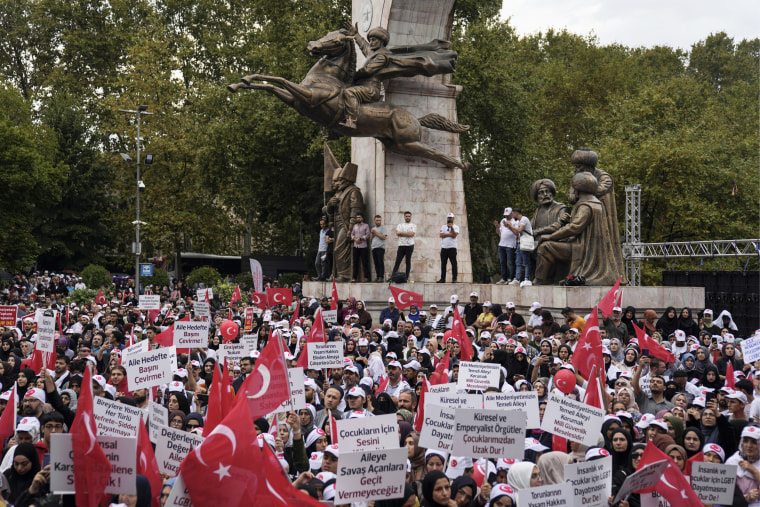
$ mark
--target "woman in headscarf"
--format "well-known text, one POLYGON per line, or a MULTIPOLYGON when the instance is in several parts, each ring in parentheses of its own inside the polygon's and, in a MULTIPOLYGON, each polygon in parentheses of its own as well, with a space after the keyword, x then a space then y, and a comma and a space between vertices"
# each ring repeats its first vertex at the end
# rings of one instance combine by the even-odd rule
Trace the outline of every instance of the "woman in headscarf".
POLYGON ((515 348, 514 355, 507 369, 508 371, 507 382, 514 384, 515 380, 515 376, 519 375, 526 379, 530 377, 531 365, 527 358, 527 354, 524 348, 520 346, 515 348))
POLYGON ((656 327, 662 334, 662 335, 667 337, 671 335, 678 327, 678 317, 677 312, 675 308, 669 305, 665 311, 662 316, 657 322, 656 327))
POLYGON ((635 324, 639 327, 641 327, 640 323, 636 319, 635 315, 636 309, 632 306, 628 306, 625 310, 621 319, 621 322, 625 324, 627 328, 628 336, 636 336, 634 325, 635 324))
POLYGON ((542 479, 539 468, 534 463, 527 461, 522 461, 514 464, 509 470, 507 478, 508 484, 517 492, 524 489, 541 486, 542 484, 542 479))
POLYGON ((564 468, 569 462, 569 457, 567 453, 556 451, 552 451, 543 454, 539 457, 537 465, 543 482, 546 485, 561 484, 565 482, 564 472, 564 468))
POLYGON ((742 371, 743 363, 736 355, 736 350, 733 343, 724 343, 721 350, 721 357, 717 360, 715 364, 722 378, 725 379, 728 362, 732 363, 734 371, 742 371))
POLYGON ((35 375, 33 370, 29 368, 25 368, 19 372, 17 379, 17 389, 18 399, 22 400, 27 390, 33 388, 36 375, 35 375))
POLYGON ((119 494, 117 501, 121 504, 125 505, 128 507, 151 507, 152 495, 150 483, 144 475, 137 474, 136 477, 136 495, 119 494))
POLYGON ((402 421, 406 422, 410 424, 413 424, 414 416, 414 414, 410 411, 406 409, 399 409, 396 413, 398 420, 398 421, 402 421))
POLYGON ((707 387, 715 390, 719 390, 723 386, 724 382, 720 377, 718 367, 712 364, 708 364, 703 373, 700 382, 703 387, 707 387))
POLYGON ((704 441, 704 436, 699 428, 689 427, 684 430, 683 434, 684 448, 687 454, 687 459, 689 459, 700 452, 701 452, 705 444, 704 441))
POLYGON ((694 371, 698 374, 699 378, 703 376, 705 371, 708 367, 712 365, 709 359, 709 352, 707 348, 701 345, 694 353, 695 360, 694 367, 694 371))
POLYGON ((451 485, 451 492, 450 499, 453 500, 456 507, 466 507, 472 505, 474 499, 477 506, 477 501, 475 498, 478 492, 478 488, 474 479, 471 476, 463 475, 454 479, 451 485))
POLYGON ((397 421, 399 436, 399 445, 404 447, 407 437, 414 431, 413 426, 409 423, 405 421, 397 421))
POLYGON ((409 311, 406 320, 412 321, 414 325, 415 324, 419 322, 419 319, 420 315, 418 307, 416 305, 412 305, 409 307, 409 311))
POLYGON ((713 322, 717 326, 722 329, 727 329, 733 333, 738 333, 738 328, 734 322, 731 313, 727 310, 723 310, 713 322))
POLYGON ((647 334, 651 336, 658 331, 656 326, 656 322, 657 316, 655 310, 649 309, 645 310, 642 323, 647 334))
POLYGON ((550 337, 554 335, 560 331, 560 326, 554 319, 550 311, 548 310, 542 310, 541 314, 542 320, 541 328, 543 331, 543 336, 550 337))
POLYGON ((354 313, 359 316, 359 323, 363 329, 367 330, 371 329, 372 325, 372 317, 370 313, 366 311, 366 306, 364 301, 357 301, 356 305, 356 309, 354 313))
POLYGON ((688 307, 684 307, 681 311, 678 320, 677 329, 681 329, 685 332, 687 336, 697 336, 699 329, 696 323, 692 317, 691 311, 688 307))
POLYGON ((0 361, 7 362, 11 352, 13 348, 13 342, 10 333, 5 333, 2 339, 2 343, 0 346, 0 361))
POLYGON ((623 362, 617 365, 617 366, 621 373, 628 372, 632 378, 636 370, 638 364, 639 352, 635 347, 630 346, 625 349, 624 353, 624 357, 623 362))
POLYGON ((419 434, 416 432, 412 432, 406 437, 405 444, 408 449, 408 458, 411 464, 412 483, 423 478, 425 472, 425 453, 426 449, 419 446, 419 434))
POLYGON ((75 391, 69 389, 65 389, 61 391, 61 400, 72 412, 76 411, 78 397, 75 391))
MULTIPOLYGON (((621 504, 612 504, 611 502, 617 494, 620 489, 627 478, 635 472, 639 464, 646 445, 641 443, 635 443, 632 447, 627 464, 624 468, 613 472, 612 487, 612 495, 610 498, 610 506, 617 507, 621 504)), ((627 500, 629 507, 640 507, 640 495, 635 493, 628 496, 627 500)))
POLYGON ((610 352, 610 356, 613 362, 616 366, 624 361, 624 351, 622 341, 618 338, 611 338, 609 348, 610 352))
POLYGON ((626 430, 622 428, 618 428, 612 431, 609 450, 612 457, 613 473, 619 470, 623 470, 630 463, 630 456, 633 446, 633 439, 630 433, 626 430))
POLYGON ((421 505, 423 507, 451 507, 451 490, 448 477, 441 471, 433 470, 425 475, 421 486, 423 499, 421 505))
POLYGON ((667 423, 668 427, 668 433, 674 440, 677 445, 682 446, 683 442, 683 438, 684 428, 683 422, 680 418, 671 415, 663 417, 663 420, 667 423))
POLYGON ((733 427, 726 416, 719 413, 717 409, 710 407, 706 407, 702 412, 700 420, 700 429, 704 438, 704 443, 709 444, 714 443, 720 445, 726 453, 726 455, 733 454, 737 449, 735 433, 733 427))
POLYGON ((31 486, 35 476, 41 470, 37 450, 33 444, 27 442, 16 445, 14 452, 12 466, 4 473, 5 479, 9 489, 9 493, 7 500, 10 505, 17 505, 23 496, 29 495, 29 487, 31 486))

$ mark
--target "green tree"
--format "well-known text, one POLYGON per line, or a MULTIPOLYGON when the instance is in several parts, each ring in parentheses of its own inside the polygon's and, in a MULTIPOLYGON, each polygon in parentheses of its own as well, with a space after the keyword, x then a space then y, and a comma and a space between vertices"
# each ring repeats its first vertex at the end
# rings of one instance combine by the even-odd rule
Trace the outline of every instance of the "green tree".
POLYGON ((81 271, 80 275, 88 289, 110 288, 113 282, 110 273, 105 267, 98 265, 90 264, 81 271))
POLYGON ((187 284, 192 287, 193 285, 203 283, 206 288, 211 288, 221 283, 222 277, 216 269, 209 267, 199 267, 194 269, 193 269, 187 278, 187 284))

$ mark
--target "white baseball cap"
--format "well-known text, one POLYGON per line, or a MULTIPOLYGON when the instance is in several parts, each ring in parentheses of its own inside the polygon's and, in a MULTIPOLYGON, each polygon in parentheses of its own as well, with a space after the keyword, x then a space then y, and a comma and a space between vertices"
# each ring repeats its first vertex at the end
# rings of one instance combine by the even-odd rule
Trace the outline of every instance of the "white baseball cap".
POLYGON ((339 458, 339 444, 331 444, 324 449, 323 453, 328 453, 332 455, 337 458, 339 458))
POLYGON ((450 303, 453 304, 457 302, 458 300, 458 296, 456 295, 452 295, 450 298, 450 303))
POLYGON ((511 214, 512 210, 512 208, 510 207, 506 207, 504 210, 504 216, 511 214))
POLYGON ((513 302, 507 302, 506 305, 507 308, 515 308, 515 303, 513 302))
POLYGON ((474 291, 470 293, 470 297, 477 297, 475 298, 479 297, 477 292, 474 292, 474 291))
POLYGON ((402 367, 400 363, 398 361, 394 360, 392 361, 390 361, 387 366, 390 367, 396 367, 400 368, 402 367))
POLYGON ((391 303, 395 303, 395 298, 391 296, 391 297, 388 298, 388 302, 391 303))
POLYGON ((27 390, 24 397, 27 398, 34 398, 38 400, 43 403, 47 402, 46 401, 46 394, 44 390, 40 388, 34 388, 27 390))
POLYGON ((525 440, 525 450, 530 450, 536 452, 544 452, 550 448, 541 444, 537 439, 528 437, 525 440))
POLYGON ((346 397, 357 397, 366 398, 366 394, 364 389, 360 387, 352 387, 346 395, 346 397))
POLYGON ((447 218, 454 218, 455 214, 454 216, 454 213, 448 213, 447 216, 447 218))

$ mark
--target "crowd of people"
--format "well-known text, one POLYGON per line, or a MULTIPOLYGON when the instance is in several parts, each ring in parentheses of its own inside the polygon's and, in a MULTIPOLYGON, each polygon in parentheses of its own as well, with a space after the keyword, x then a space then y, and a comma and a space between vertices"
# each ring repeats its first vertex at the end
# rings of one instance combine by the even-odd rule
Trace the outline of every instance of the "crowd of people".
MULTIPOLYGON (((604 361, 604 422, 595 447, 567 440, 558 445, 550 432, 527 428, 524 456, 492 459, 476 456, 453 456, 420 446, 420 430, 414 426, 423 387, 435 373, 445 376, 442 382, 457 383, 465 338, 475 353, 469 360, 499 364, 501 372, 499 384, 488 389, 495 392, 536 391, 541 419, 551 392, 584 401, 587 382, 573 366, 573 358, 589 317, 565 307, 557 316, 536 301, 522 314, 514 303, 481 302, 476 292, 464 303, 455 293, 446 304, 400 310, 393 299, 376 315, 353 297, 338 302, 337 323, 325 323, 326 339, 343 343, 344 367, 327 371, 305 368, 305 406, 296 411, 253 421, 256 430, 272 448, 293 484, 317 500, 334 501, 341 446, 331 440, 330 418, 337 419, 396 414, 400 446, 408 449, 407 476, 403 497, 374 501, 374 506, 516 506, 520 490, 565 482, 564 465, 612 456, 612 497, 639 465, 646 446, 655 445, 686 474, 691 459, 737 466, 734 505, 760 505, 760 426, 760 370, 743 361, 743 338, 738 336, 730 314, 702 308, 696 321, 690 308, 669 308, 659 317, 654 310, 616 307, 599 325, 604 361), (577 381, 567 393, 559 392, 554 378, 563 370, 571 370, 577 381), (660 344, 658 352, 640 347, 636 327, 660 344), (459 314, 467 336, 458 338, 452 331, 459 314), (663 361, 662 350, 673 355, 663 361)), ((0 411, 12 409, 7 403, 14 385, 19 399, 15 434, 3 444, 3 495, 9 503, 20 506, 74 502, 71 498, 49 493, 50 464, 44 466, 52 434, 70 430, 85 369, 91 369, 93 394, 147 410, 151 398, 169 408, 169 427, 201 434, 206 418, 209 389, 220 370, 216 366, 225 320, 236 322, 238 330, 232 341, 237 343, 243 334, 258 335, 257 349, 230 366, 230 383, 236 391, 253 371, 260 353, 270 339, 282 339, 288 367, 296 367, 320 309, 330 310, 331 298, 297 295, 291 306, 275 305, 256 312, 246 329, 246 297, 231 304, 214 301, 207 346, 179 355, 172 384, 160 387, 154 398, 148 389, 129 391, 126 369, 120 365, 121 351, 131 343, 147 340, 152 348, 161 348, 155 337, 186 316, 194 320, 197 296, 181 282, 154 292, 161 295, 161 310, 154 314, 138 310, 138 297, 127 282, 104 288, 106 300, 80 306, 66 299, 68 286, 80 280, 47 272, 17 277, 0 295, 0 305, 16 305, 16 323, 0 327, 0 383, 0 411), (26 366, 36 350, 35 312, 40 309, 58 313, 55 369, 37 371, 26 366)), ((152 498, 167 499, 176 479, 164 474, 161 491, 152 491, 144 477, 138 477, 136 494, 113 499, 128 505, 150 505, 152 498)), ((615 504, 624 507, 642 505, 640 495, 634 493, 615 504)))

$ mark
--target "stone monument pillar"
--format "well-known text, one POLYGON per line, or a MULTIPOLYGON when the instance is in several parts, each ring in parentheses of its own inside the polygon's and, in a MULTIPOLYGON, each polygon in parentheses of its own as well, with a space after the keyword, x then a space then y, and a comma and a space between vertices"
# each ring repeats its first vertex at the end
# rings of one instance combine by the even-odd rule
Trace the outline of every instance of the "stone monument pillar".
MULTIPOLYGON (((417 227, 410 279, 415 282, 434 282, 440 278, 440 245, 439 230, 446 222, 446 214, 455 213, 455 223, 461 228, 457 240, 458 282, 472 282, 472 268, 462 174, 460 169, 447 168, 436 162, 418 157, 406 156, 386 151, 381 142, 373 138, 353 138, 351 161, 359 166, 357 184, 364 192, 367 209, 367 222, 372 223, 374 215, 381 215, 389 233, 386 243, 385 266, 386 276, 390 276, 397 250, 396 225, 403 222, 403 211, 412 211, 412 221, 417 227)), ((359 33, 365 38, 369 29, 379 26, 390 31, 390 46, 423 44, 434 39, 451 40, 454 0, 353 0, 352 15, 354 23, 358 23, 359 33)), ((457 121, 456 97, 462 90, 461 86, 451 84, 451 75, 438 75, 433 77, 396 78, 385 82, 385 101, 403 107, 417 117, 436 112, 452 121, 457 121)), ((459 157, 459 134, 423 128, 422 141, 439 149, 452 156, 459 157)), ((357 50, 357 68, 363 64, 364 56, 357 50)), ((446 279, 451 281, 450 269, 446 279)))

